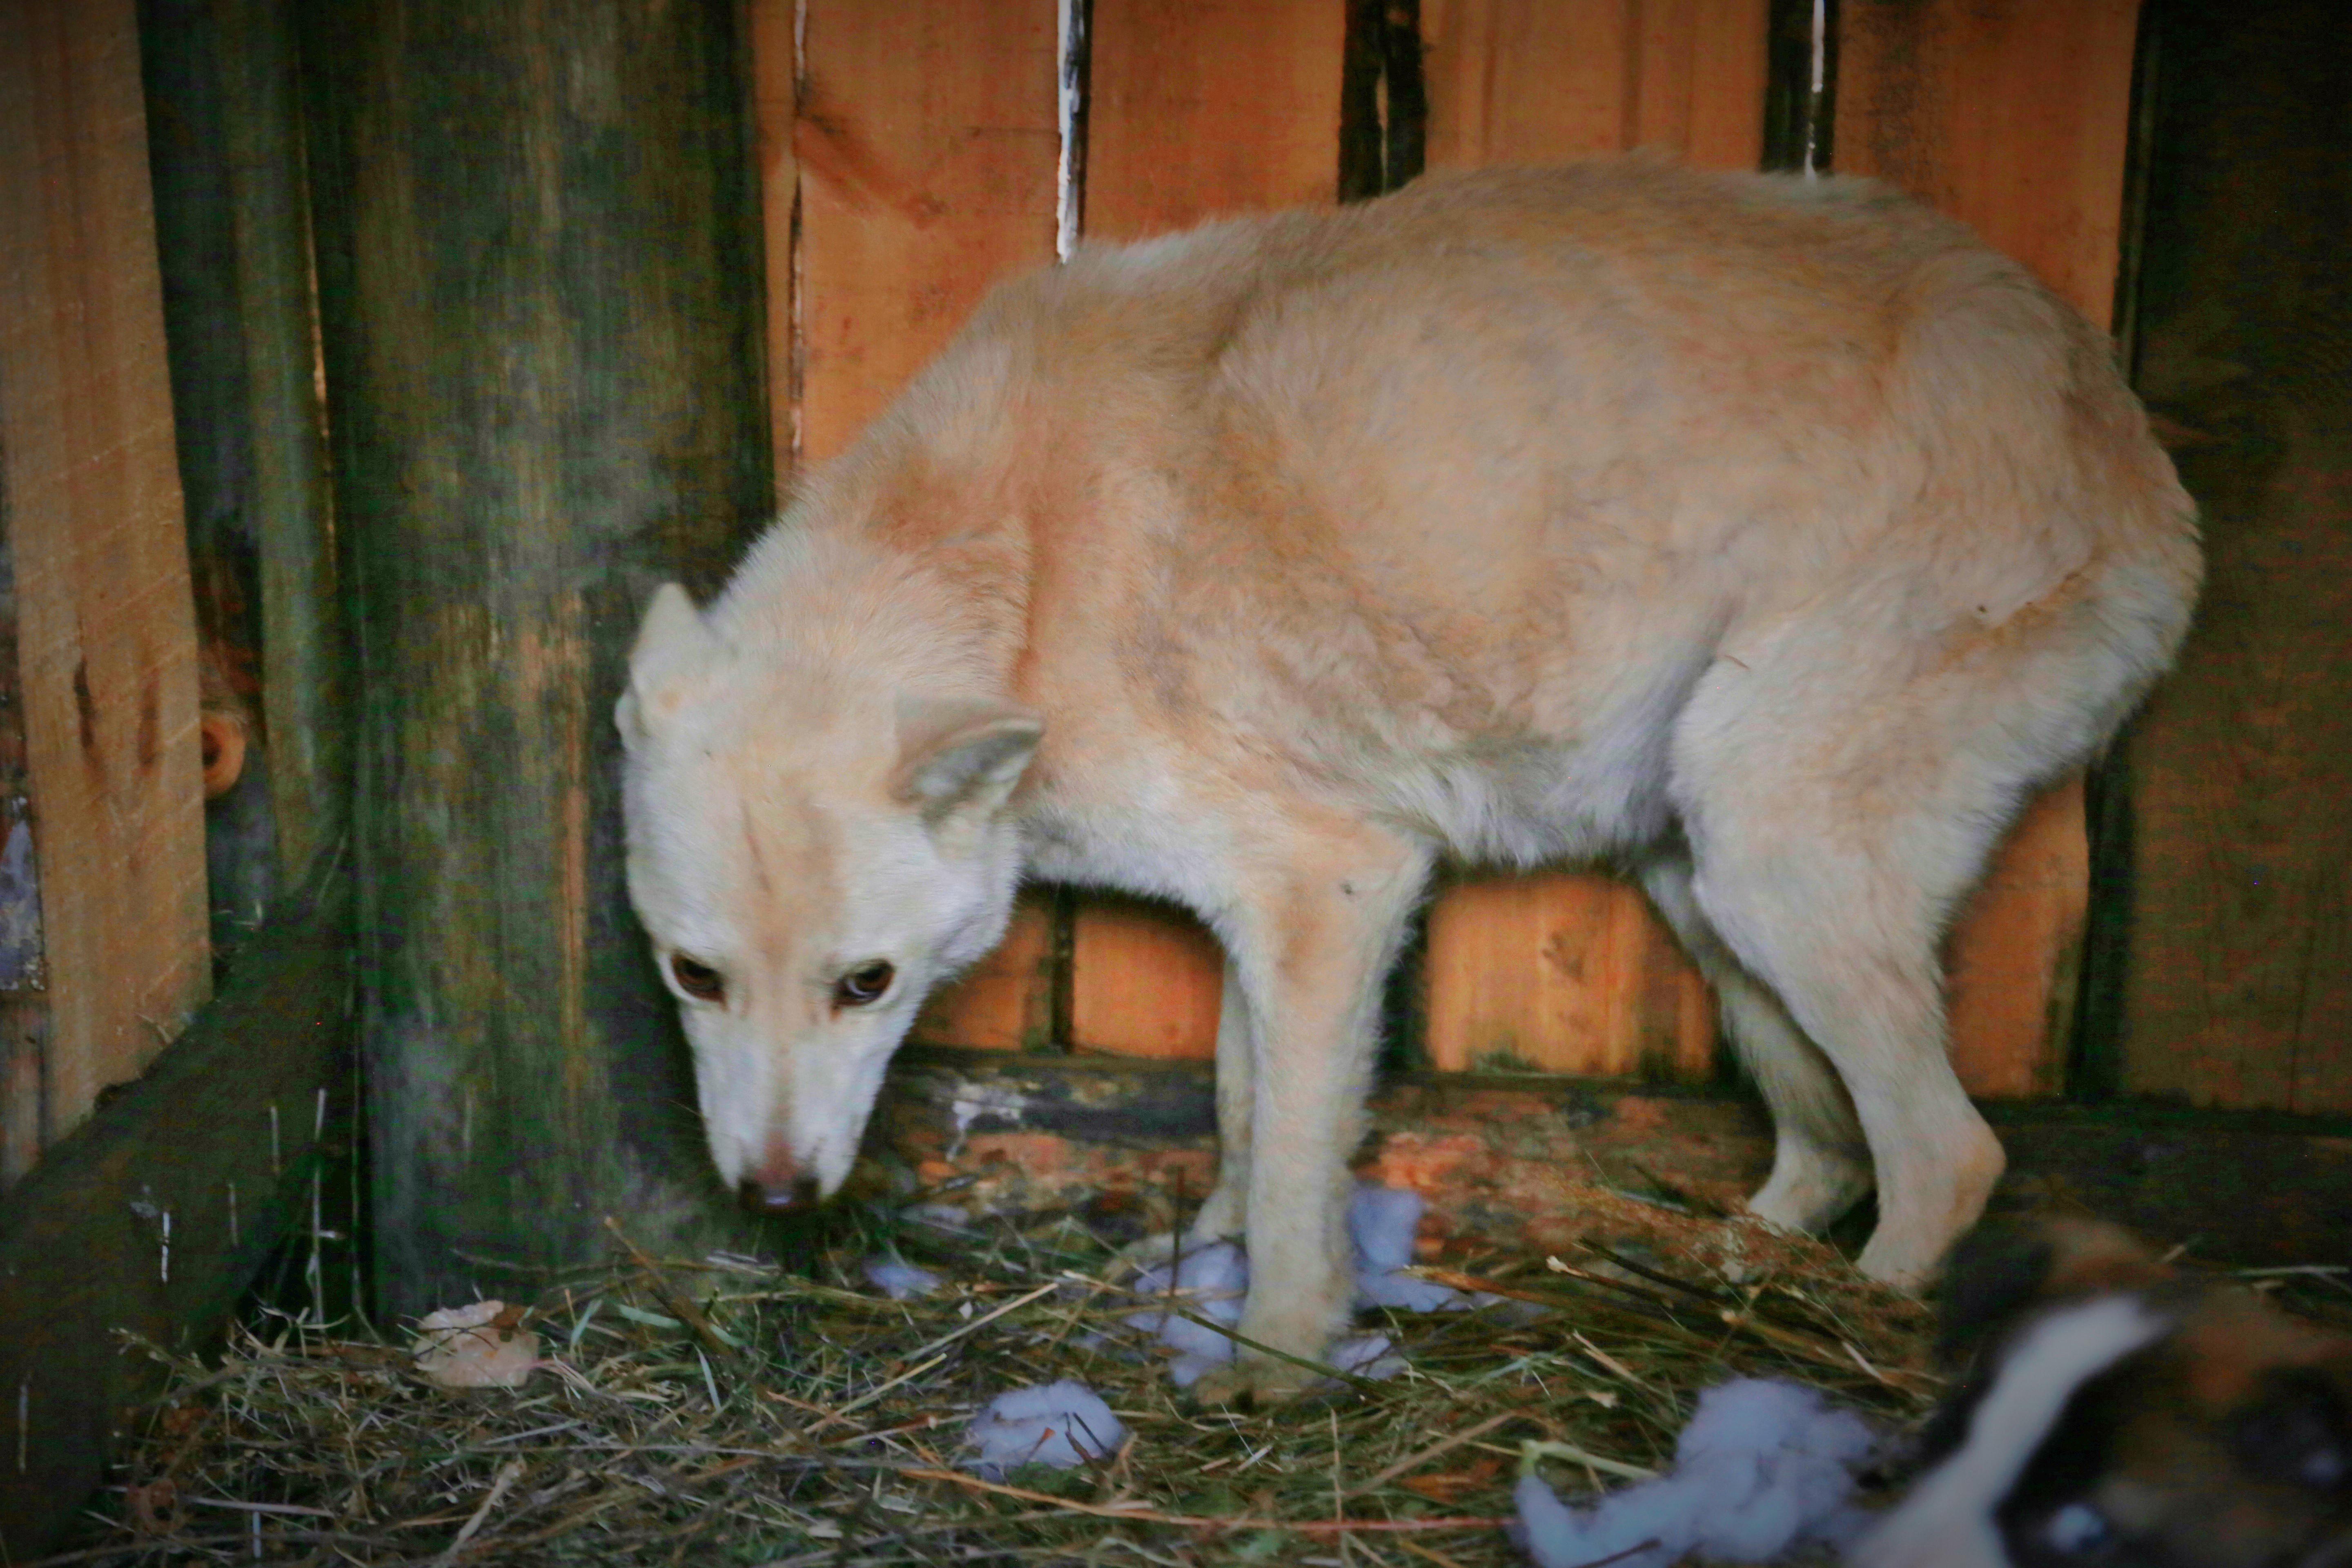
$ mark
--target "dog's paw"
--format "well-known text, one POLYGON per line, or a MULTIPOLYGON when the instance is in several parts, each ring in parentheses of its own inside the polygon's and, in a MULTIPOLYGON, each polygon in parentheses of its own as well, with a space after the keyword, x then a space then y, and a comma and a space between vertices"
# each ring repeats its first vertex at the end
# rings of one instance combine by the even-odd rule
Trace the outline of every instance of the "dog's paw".
POLYGON ((1265 1409, 1289 1402, 1331 1381, 1309 1368, 1267 1357, 1251 1356, 1244 1351, 1243 1359, 1204 1373, 1192 1384, 1192 1397, 1202 1405, 1265 1409))

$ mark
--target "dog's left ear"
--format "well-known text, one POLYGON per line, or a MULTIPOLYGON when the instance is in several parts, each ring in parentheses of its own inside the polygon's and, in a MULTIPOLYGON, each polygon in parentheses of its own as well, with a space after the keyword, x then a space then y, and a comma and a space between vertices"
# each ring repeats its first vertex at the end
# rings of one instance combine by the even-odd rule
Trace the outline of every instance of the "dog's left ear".
POLYGON ((1043 738, 1044 723, 1034 711, 1013 703, 985 700, 900 698, 898 717, 899 758, 889 782, 894 797, 917 808, 935 830, 951 820, 982 821, 1000 808, 1021 781, 1043 738))

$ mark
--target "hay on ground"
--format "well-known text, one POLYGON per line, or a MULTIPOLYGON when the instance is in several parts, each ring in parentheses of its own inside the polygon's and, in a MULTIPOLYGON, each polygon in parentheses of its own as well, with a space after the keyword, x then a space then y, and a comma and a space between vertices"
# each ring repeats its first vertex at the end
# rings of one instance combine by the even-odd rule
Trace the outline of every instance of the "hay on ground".
POLYGON ((1934 1399, 1921 1307, 1869 1286, 1828 1247, 1769 1236, 1749 1223, 1691 1217, 1692 1245, 1632 1256, 1594 1242, 1555 1260, 1459 1248, 1426 1271, 1504 1300, 1472 1312, 1364 1314, 1398 1342, 1410 1370, 1257 1414, 1202 1409, 1171 1385, 1150 1338, 1122 1321, 1140 1308, 1105 1224, 1080 1214, 946 1229, 877 1207, 793 1268, 736 1257, 656 1260, 617 1238, 610 1267, 551 1283, 525 1317, 549 1361, 522 1388, 445 1391, 419 1377, 401 1334, 386 1340, 268 1313, 239 1330, 217 1365, 171 1357, 172 1393, 146 1411, 85 1540, 58 1563, 299 1563, 309 1564, 763 1564, 770 1568, 1043 1563, 1499 1565, 1522 1562, 1499 1528, 1522 1463, 1535 1463, 1565 1496, 1660 1468, 1701 1389, 1740 1373, 1797 1378, 1896 1425, 1913 1422, 1934 1399), (989 1482, 956 1468, 971 1415, 999 1391, 1067 1377, 1101 1393, 1130 1434, 1117 1453, 1074 1471, 1025 1467, 989 1482), (943 1277, 929 1297, 892 1302, 864 1282, 863 1261, 891 1251, 943 1277))

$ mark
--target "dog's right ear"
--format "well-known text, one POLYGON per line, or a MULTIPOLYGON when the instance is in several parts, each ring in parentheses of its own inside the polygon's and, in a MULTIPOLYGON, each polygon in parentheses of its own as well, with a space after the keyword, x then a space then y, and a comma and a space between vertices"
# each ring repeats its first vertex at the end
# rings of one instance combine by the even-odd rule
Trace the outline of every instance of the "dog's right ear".
POLYGON ((2053 1270, 2057 1252, 2052 1237, 2040 1228, 1994 1223, 1979 1226, 1958 1246, 1946 1267, 1939 1307, 1937 1358, 1948 1365, 1957 1365, 1973 1357, 1979 1349, 2041 1293, 2053 1270))
POLYGON ((627 745, 634 747, 650 736, 676 705, 679 679, 708 665, 717 650, 718 641, 683 586, 672 582, 658 589, 646 611, 631 654, 628 684, 616 705, 614 718, 627 745))

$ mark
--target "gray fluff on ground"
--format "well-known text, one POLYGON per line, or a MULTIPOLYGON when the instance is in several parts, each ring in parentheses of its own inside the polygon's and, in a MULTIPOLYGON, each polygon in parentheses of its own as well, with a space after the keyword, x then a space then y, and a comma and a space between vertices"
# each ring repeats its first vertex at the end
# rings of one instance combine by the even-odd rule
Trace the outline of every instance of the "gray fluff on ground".
POLYGON ((1573 1568, 1609 1560, 1614 1568, 1663 1568, 1689 1553, 1736 1563, 1767 1563, 1797 1547, 1817 1544, 1843 1549, 1867 1520, 1851 1502, 1854 1470, 1869 1458, 1878 1441, 1872 1426, 1855 1413, 1829 1406, 1817 1390, 1777 1380, 1740 1379, 1707 1390, 1677 1443, 1675 1468, 1665 1476, 1609 1492, 1586 1508, 1565 1505, 1538 1477, 1528 1475, 1517 1483, 1515 1537, 1540 1568, 1573 1568))
MULTIPOLYGON (((1418 1311, 1460 1310, 1494 1300, 1476 1297, 1402 1272, 1413 1262, 1415 1235, 1423 1204, 1419 1193, 1360 1184, 1351 1199, 1348 1224, 1356 1256, 1357 1303, 1418 1311)), ((1176 1295, 1190 1312, 1231 1327, 1238 1325, 1249 1279, 1246 1253, 1234 1242, 1219 1242, 1184 1252, 1175 1263, 1144 1271, 1132 1287, 1140 1297, 1176 1295)), ((1181 1387, 1189 1387, 1204 1373, 1233 1360, 1235 1343, 1225 1335, 1172 1311, 1140 1311, 1127 1317, 1129 1325, 1157 1334, 1163 1344, 1177 1352, 1170 1363, 1171 1377, 1181 1387)), ((1328 1351, 1328 1363, 1358 1376, 1391 1377, 1404 1367, 1386 1335, 1372 1333, 1342 1340, 1328 1351)))
POLYGON ((1024 1463, 1039 1463, 1064 1468, 1116 1452, 1125 1440, 1127 1429, 1101 1398, 1084 1384, 1070 1379, 1046 1384, 1015 1389, 997 1395, 975 1415, 967 1435, 968 1469, 994 1479, 1024 1463))

